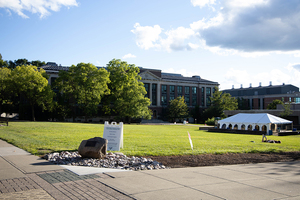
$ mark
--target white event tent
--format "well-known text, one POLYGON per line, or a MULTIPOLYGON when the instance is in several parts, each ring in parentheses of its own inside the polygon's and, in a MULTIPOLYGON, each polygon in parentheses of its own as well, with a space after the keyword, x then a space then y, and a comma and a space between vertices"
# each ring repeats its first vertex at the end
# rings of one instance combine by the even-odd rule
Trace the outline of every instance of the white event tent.
POLYGON ((291 124, 292 122, 276 116, 266 113, 240 113, 233 116, 218 121, 218 127, 224 129, 228 129, 249 130, 253 130, 264 131, 269 134, 269 130, 276 131, 277 129, 277 125, 284 124, 291 124))

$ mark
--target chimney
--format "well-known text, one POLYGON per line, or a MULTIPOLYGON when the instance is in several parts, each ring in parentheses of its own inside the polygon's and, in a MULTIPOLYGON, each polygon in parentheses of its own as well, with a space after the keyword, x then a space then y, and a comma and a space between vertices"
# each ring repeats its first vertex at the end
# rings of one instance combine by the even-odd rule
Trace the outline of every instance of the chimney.
POLYGON ((252 88, 252 83, 250 83, 250 88, 252 88))
POLYGON ((269 86, 272 86, 272 81, 270 81, 269 86))
POLYGON ((261 87, 261 82, 259 82, 259 87, 261 87))
POLYGON ((241 83, 241 88, 243 88, 243 85, 241 83))
POLYGON ((232 85, 232 89, 234 89, 234 85, 232 85))

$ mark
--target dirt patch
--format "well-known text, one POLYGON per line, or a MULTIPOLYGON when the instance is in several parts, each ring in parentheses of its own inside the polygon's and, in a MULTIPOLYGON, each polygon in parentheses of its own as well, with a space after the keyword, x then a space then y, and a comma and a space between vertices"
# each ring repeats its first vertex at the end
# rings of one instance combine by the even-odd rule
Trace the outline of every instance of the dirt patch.
POLYGON ((231 153, 225 154, 207 154, 195 155, 173 156, 148 156, 156 161, 160 162, 166 166, 173 168, 193 167, 206 166, 230 165, 237 164, 263 163, 272 162, 282 162, 300 160, 300 152, 286 152, 282 153, 247 153, 235 154, 231 153))

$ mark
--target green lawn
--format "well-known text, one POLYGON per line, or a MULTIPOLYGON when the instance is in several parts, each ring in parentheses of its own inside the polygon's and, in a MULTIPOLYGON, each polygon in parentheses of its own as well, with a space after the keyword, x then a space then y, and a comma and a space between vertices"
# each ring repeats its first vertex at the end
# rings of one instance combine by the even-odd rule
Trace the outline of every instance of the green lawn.
MULTIPOLYGON (((273 144, 260 142, 263 136, 217 133, 211 133, 204 131, 199 131, 197 126, 181 125, 130 125, 124 124, 124 148, 120 151, 127 155, 143 156, 148 155, 158 156, 161 155, 174 155, 197 154, 211 153, 220 154, 224 153, 273 152, 300 151, 300 135, 294 136, 269 136, 268 139, 281 140, 282 144, 273 144), (194 150, 192 151, 190 145, 187 132, 189 132, 193 142, 194 150)), ((9 122, 9 126, 0 126, 0 138, 9 142, 31 153, 38 155, 54 151, 64 151, 62 150, 75 151, 79 146, 81 141, 94 137, 102 137, 104 126, 103 124, 62 123, 51 122, 9 122)))

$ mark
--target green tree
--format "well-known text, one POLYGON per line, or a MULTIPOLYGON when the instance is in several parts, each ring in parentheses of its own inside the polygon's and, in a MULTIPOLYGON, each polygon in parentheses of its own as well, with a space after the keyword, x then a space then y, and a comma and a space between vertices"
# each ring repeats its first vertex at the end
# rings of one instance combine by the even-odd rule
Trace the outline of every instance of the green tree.
MULTIPOLYGON (((55 82, 54 86, 59 88, 59 91, 63 93, 68 98, 69 102, 73 109, 73 121, 75 118, 75 114, 74 112, 77 105, 83 111, 86 122, 88 116, 90 116, 96 112, 99 105, 103 96, 109 94, 109 90, 107 85, 109 82, 109 73, 105 69, 101 68, 99 69, 93 65, 89 63, 79 63, 79 64, 71 66, 68 71, 59 71, 59 78, 55 82)), ((67 110, 66 108, 62 108, 59 110, 67 110)))
POLYGON ((43 62, 39 60, 34 60, 36 61, 31 61, 30 64, 38 67, 38 68, 44 65, 46 65, 46 64, 43 60, 43 62))
POLYGON ((273 100, 267 107, 267 109, 276 109, 278 104, 283 104, 283 102, 281 100, 277 99, 273 100))
POLYGON ((225 117, 224 112, 224 110, 236 110, 238 107, 237 99, 236 99, 233 97, 228 93, 222 93, 217 86, 216 88, 215 86, 215 92, 214 92, 212 97, 210 97, 211 101, 211 106, 207 109, 206 109, 204 113, 206 120, 207 118, 218 117, 225 117))
POLYGON ((35 121, 34 106, 36 105, 41 106, 43 110, 52 109, 52 102, 54 94, 49 85, 48 84, 48 80, 44 77, 46 72, 42 69, 38 70, 36 66, 28 65, 24 65, 18 66, 11 72, 11 85, 15 92, 21 96, 25 97, 29 102, 31 106, 32 116, 32 120, 35 121))
POLYGON ((8 67, 8 63, 2 59, 2 55, 0 53, 0 68, 4 67, 8 67))
POLYGON ((107 64, 107 69, 110 74, 110 81, 109 87, 111 91, 111 95, 108 96, 106 100, 105 110, 108 115, 112 111, 119 116, 119 118, 123 119, 127 117, 130 123, 131 118, 142 118, 150 119, 152 114, 151 110, 148 107, 151 103, 149 98, 145 97, 146 91, 142 82, 140 82, 141 78, 138 74, 140 69, 133 64, 127 64, 127 62, 118 59, 114 59, 107 64))
POLYGON ((184 100, 184 97, 177 97, 176 99, 172 100, 169 102, 168 111, 168 115, 169 119, 171 119, 173 123, 174 121, 175 123, 176 119, 182 120, 187 117, 188 117, 188 109, 187 105, 184 100))
POLYGON ((291 102, 287 102, 289 103, 283 103, 283 112, 280 113, 280 116, 284 118, 288 117, 289 115, 293 113, 293 111, 291 109, 291 102))
POLYGON ((1 68, 0 69, 0 116, 2 113, 2 105, 8 101, 9 101, 9 98, 10 90, 8 86, 9 86, 9 79, 11 72, 11 70, 5 67, 1 68))
POLYGON ((30 63, 27 59, 23 58, 24 59, 19 59, 14 61, 15 65, 15 66, 30 65, 30 63))

